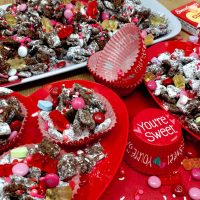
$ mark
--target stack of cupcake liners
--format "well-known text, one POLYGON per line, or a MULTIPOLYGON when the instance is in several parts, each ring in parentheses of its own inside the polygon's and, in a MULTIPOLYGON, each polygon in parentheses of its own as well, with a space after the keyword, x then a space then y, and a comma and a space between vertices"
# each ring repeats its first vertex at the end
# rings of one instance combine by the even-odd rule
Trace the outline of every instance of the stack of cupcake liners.
POLYGON ((146 48, 143 42, 142 38, 138 29, 132 22, 123 26, 108 42, 102 51, 100 51, 92 55, 88 60, 88 69, 93 76, 96 81, 101 83, 112 89, 121 96, 125 96, 129 94, 142 82, 143 78, 146 68, 146 48))

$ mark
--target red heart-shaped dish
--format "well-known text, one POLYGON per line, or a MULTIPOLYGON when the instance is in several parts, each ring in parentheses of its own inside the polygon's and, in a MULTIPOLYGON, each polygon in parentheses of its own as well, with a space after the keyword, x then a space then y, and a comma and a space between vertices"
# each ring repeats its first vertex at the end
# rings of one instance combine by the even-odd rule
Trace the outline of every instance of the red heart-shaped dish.
POLYGON ((200 61, 198 57, 199 50, 199 46, 188 42, 172 41, 167 42, 163 42, 155 45, 151 47, 147 50, 147 60, 148 64, 145 76, 144 78, 145 84, 150 94, 158 105, 162 108, 169 111, 171 113, 178 119, 181 125, 186 131, 199 140, 200 138, 200 128, 198 120, 198 113, 200 113, 198 106, 200 102, 199 95, 200 82, 199 75, 199 63, 200 61))

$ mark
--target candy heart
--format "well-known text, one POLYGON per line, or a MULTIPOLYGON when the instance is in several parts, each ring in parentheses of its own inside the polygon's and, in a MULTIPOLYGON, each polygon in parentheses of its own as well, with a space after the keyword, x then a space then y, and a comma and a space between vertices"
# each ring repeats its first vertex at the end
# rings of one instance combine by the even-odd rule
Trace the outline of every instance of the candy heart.
POLYGON ((66 26, 65 26, 59 29, 57 33, 60 39, 64 39, 71 35, 72 32, 73 34, 73 27, 70 25, 66 26))
POLYGON ((19 148, 15 148, 10 151, 10 154, 11 158, 25 158, 27 156, 28 152, 28 151, 27 147, 17 147, 19 148))
POLYGON ((42 110, 47 111, 51 111, 53 106, 52 102, 49 101, 39 100, 37 105, 39 109, 40 108, 42 110))
POLYGON ((70 127, 67 126, 69 126, 69 122, 68 121, 64 116, 65 115, 61 114, 58 110, 54 110, 49 113, 49 117, 50 117, 55 127, 58 131, 62 132, 66 129, 70 127))

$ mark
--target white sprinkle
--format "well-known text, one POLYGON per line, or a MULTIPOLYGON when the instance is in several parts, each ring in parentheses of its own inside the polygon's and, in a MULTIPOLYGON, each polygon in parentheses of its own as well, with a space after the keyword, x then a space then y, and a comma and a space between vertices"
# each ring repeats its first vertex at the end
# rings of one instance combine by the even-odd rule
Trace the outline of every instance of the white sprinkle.
POLYGON ((166 200, 167 200, 167 198, 164 194, 163 196, 163 199, 166 200))
POLYGON ((38 116, 38 112, 36 112, 31 115, 33 117, 34 117, 38 116))
POLYGON ((174 198, 176 198, 176 195, 174 194, 171 196, 174 198))
POLYGON ((120 178, 117 179, 121 181, 125 180, 125 177, 122 177, 120 178))
POLYGON ((125 198, 125 196, 124 196, 120 198, 120 200, 124 200, 125 198))

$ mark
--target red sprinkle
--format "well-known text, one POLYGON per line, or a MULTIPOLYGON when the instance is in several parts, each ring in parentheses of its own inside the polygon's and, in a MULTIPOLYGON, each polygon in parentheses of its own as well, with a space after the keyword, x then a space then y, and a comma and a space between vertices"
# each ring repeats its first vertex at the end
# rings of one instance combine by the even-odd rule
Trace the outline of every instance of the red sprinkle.
POLYGON ((73 190, 75 186, 75 182, 74 181, 70 181, 69 184, 69 185, 72 189, 73 190))

